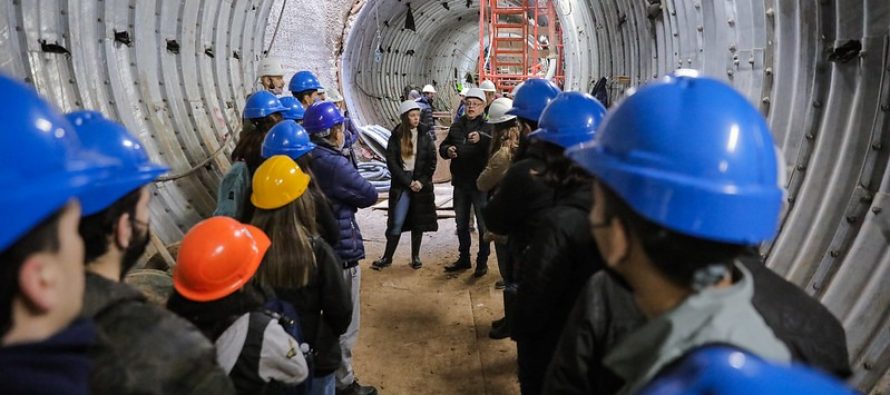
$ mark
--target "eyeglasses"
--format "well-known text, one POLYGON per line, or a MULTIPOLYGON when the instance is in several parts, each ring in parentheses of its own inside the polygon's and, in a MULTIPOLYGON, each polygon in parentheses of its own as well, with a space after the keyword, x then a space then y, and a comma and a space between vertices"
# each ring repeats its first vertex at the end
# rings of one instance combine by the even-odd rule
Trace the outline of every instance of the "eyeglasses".
POLYGON ((476 103, 468 102, 467 105, 467 107, 472 108, 478 108, 483 106, 483 103, 476 103))

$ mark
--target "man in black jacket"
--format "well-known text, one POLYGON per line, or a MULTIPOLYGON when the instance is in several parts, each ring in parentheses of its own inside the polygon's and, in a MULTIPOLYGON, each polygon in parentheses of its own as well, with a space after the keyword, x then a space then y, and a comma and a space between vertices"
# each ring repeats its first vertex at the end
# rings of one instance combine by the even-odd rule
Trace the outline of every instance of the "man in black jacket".
MULTIPOLYGON (((476 188, 476 180, 486 165, 491 141, 491 127, 487 123, 484 115, 485 103, 485 93, 474 87, 467 92, 467 113, 455 124, 451 126, 448 135, 439 148, 439 154, 444 159, 451 159, 450 167, 454 189, 453 195, 460 255, 455 263, 445 268, 446 272, 454 272, 469 269, 471 265, 470 258, 470 249, 471 241, 469 227, 471 206, 475 211, 479 235, 485 234, 486 229, 482 214, 482 210, 487 200, 486 194, 476 188)), ((490 244, 480 238, 474 277, 481 277, 487 273, 487 262, 490 252, 490 244)))
POLYGON ((95 368, 91 373, 90 384, 93 393, 136 394, 152 394, 235 393, 231 381, 217 363, 214 347, 197 328, 173 313, 151 303, 137 290, 121 281, 144 252, 149 241, 149 203, 151 195, 147 185, 168 169, 150 162, 139 141, 122 126, 105 118, 98 112, 80 111, 68 115, 85 146, 110 157, 120 158, 122 165, 117 168, 112 179, 94 184, 89 192, 81 197, 84 216, 78 229, 85 242, 86 282, 82 315, 94 320, 98 328, 99 346, 91 354, 95 368))
MULTIPOLYGON (((581 292, 569 317, 555 353, 548 369, 543 394, 616 394, 623 384, 620 379, 602 365, 602 357, 627 335, 643 325, 646 319, 635 304, 632 293, 611 274, 602 272, 593 276, 581 292)), ((767 268, 753 255, 739 260, 751 272, 754 282, 753 305, 776 335, 790 349, 793 360, 817 368, 841 378, 846 378, 851 374, 844 330, 839 321, 822 305, 799 288, 767 268)))

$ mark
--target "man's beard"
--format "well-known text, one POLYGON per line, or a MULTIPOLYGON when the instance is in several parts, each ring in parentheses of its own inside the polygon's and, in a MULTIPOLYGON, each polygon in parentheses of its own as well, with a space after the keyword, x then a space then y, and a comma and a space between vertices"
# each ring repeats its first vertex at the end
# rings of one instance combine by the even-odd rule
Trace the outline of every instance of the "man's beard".
POLYGON ((125 277, 128 272, 135 266, 139 259, 145 252, 150 239, 150 230, 146 229, 146 231, 140 234, 135 232, 131 238, 129 246, 125 251, 121 261, 121 280, 125 277))

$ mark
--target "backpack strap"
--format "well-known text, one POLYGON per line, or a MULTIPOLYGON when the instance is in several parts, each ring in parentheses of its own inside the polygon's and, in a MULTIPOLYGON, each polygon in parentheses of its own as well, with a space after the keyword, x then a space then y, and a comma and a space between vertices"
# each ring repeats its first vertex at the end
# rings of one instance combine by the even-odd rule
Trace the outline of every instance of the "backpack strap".
POLYGON ((263 311, 250 312, 249 319, 248 330, 244 345, 233 368, 229 374, 235 386, 238 393, 261 393, 267 384, 259 375, 259 366, 264 338, 265 330, 269 324, 275 317, 263 311))

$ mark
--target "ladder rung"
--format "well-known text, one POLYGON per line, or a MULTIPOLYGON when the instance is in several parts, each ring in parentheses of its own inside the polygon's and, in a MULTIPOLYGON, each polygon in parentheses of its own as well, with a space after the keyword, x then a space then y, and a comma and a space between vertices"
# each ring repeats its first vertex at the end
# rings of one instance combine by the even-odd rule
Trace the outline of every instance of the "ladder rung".
POLYGON ((490 9, 490 11, 492 15, 499 14, 503 15, 512 14, 523 14, 527 13, 527 10, 522 8, 518 9, 514 8, 503 8, 495 7, 490 9))
POLYGON ((517 50, 513 49, 507 50, 509 49, 505 49, 495 48, 495 53, 499 55, 520 54, 524 54, 524 50, 517 50))
POLYGON ((495 27, 499 29, 522 29, 528 25, 519 24, 503 23, 498 23, 494 25, 496 26, 495 27))
POLYGON ((520 42, 527 41, 527 39, 516 37, 499 37, 495 38, 495 41, 512 42, 520 42))

